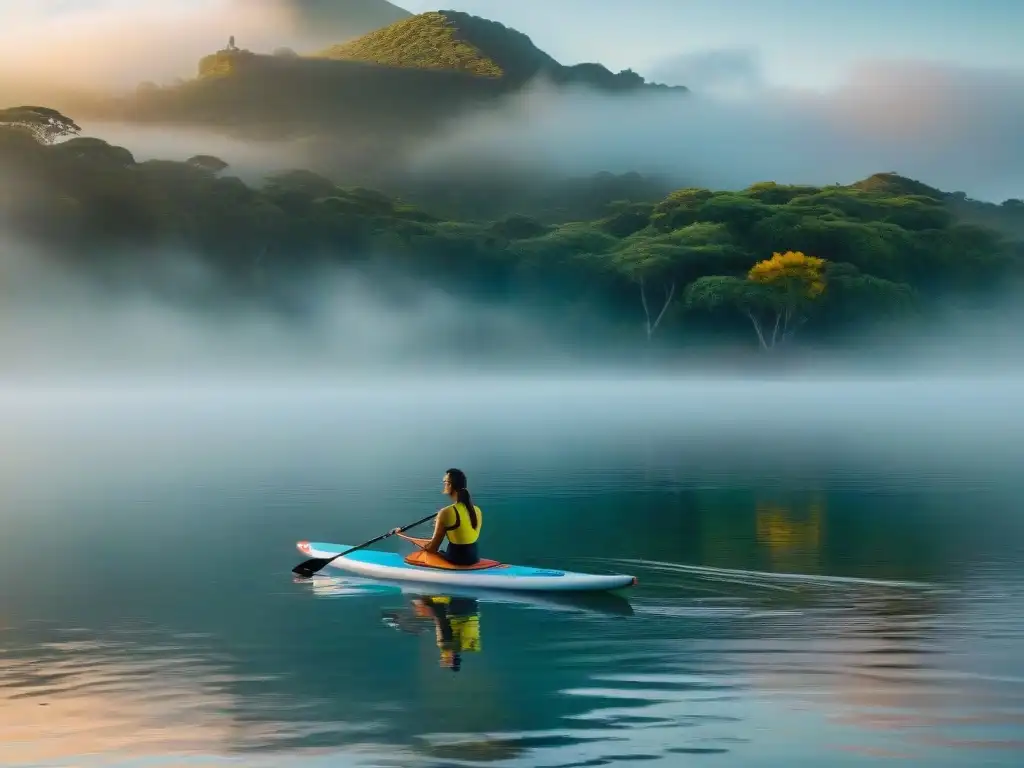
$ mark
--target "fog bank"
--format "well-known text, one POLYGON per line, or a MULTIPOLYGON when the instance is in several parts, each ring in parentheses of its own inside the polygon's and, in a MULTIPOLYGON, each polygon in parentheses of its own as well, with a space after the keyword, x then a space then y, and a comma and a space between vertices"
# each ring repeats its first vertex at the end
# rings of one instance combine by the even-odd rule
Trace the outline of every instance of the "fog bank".
POLYGON ((708 92, 692 82, 693 93, 682 97, 657 94, 610 97, 578 89, 565 93, 539 82, 499 108, 454 123, 445 136, 425 146, 415 159, 419 169, 438 169, 454 163, 486 162, 499 156, 575 174, 605 170, 668 174, 676 183, 720 189, 742 188, 761 181, 823 185, 848 184, 878 172, 894 171, 947 191, 964 191, 974 198, 996 202, 1024 194, 1024 144, 1020 141, 1019 126, 1024 123, 1024 71, 989 71, 910 61, 867 61, 834 91, 818 92, 760 86, 723 94, 712 80, 708 92))

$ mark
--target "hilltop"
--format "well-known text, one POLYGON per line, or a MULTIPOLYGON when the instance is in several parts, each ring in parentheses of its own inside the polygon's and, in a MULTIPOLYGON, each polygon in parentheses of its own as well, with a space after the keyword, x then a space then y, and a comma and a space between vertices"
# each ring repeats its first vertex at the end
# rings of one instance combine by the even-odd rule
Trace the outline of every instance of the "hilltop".
MULTIPOLYGON (((333 46, 321 54, 324 58, 360 61, 388 66, 411 68, 456 70, 483 77, 502 77, 505 73, 492 54, 484 51, 473 35, 466 33, 467 24, 457 25, 452 17, 440 12, 428 12, 400 21, 348 43, 333 46)), ((521 44, 514 53, 531 58, 539 54, 548 59, 532 45, 526 35, 510 32, 505 38, 521 44)))
POLYGON ((877 173, 850 185, 852 189, 856 189, 866 193, 893 196, 920 196, 943 200, 948 194, 922 182, 902 176, 895 172, 887 172, 885 173, 877 173))
POLYGON ((645 83, 642 77, 628 69, 615 74, 599 64, 589 62, 566 67, 537 47, 527 35, 497 22, 462 12, 447 10, 420 14, 397 22, 353 41, 333 46, 320 53, 321 57, 335 60, 358 61, 390 67, 459 71, 480 77, 497 78, 510 87, 520 87, 535 77, 541 76, 558 84, 580 83, 607 90, 624 90, 640 88, 669 88, 665 86, 645 83))
POLYGON ((688 88, 646 82, 643 77, 628 69, 615 74, 599 63, 562 64, 536 46, 527 35, 500 23, 462 12, 449 10, 423 13, 403 19, 350 41, 333 45, 311 56, 299 56, 290 52, 285 55, 268 56, 235 47, 233 42, 226 48, 203 58, 198 67, 199 78, 253 72, 270 75, 280 72, 285 65, 295 73, 324 76, 332 72, 339 77, 357 72, 363 77, 407 77, 411 73, 421 73, 424 85, 438 86, 438 75, 457 75, 491 81, 495 94, 516 90, 535 78, 542 77, 558 85, 578 84, 604 91, 634 91, 639 89, 688 93, 688 88), (360 65, 359 70, 347 65, 360 65))
POLYGON ((629 69, 615 74, 599 64, 589 63, 565 66, 537 47, 527 35, 500 23, 459 11, 446 10, 419 14, 399 21, 349 42, 332 46, 319 54, 322 58, 370 63, 390 67, 461 71, 478 77, 499 78, 509 86, 518 87, 540 75, 560 84, 581 83, 604 89, 670 88, 666 86, 645 83, 643 78, 629 69))
MULTIPOLYGON (((149 83, 124 96, 63 105, 83 118, 124 122, 204 125, 236 134, 269 138, 299 134, 326 136, 372 144, 382 157, 392 156, 406 144, 427 138, 433 130, 519 90, 538 76, 557 86, 579 86, 610 94, 652 91, 673 99, 688 92, 686 88, 651 84, 629 69, 615 74, 596 62, 565 66, 535 46, 527 35, 493 21, 452 10, 411 16, 363 36, 307 56, 283 48, 271 55, 236 46, 233 37, 226 47, 199 60, 195 79, 166 86, 149 83)), ((368 151, 362 148, 353 154, 365 158, 368 151)))
POLYGON ((852 189, 871 194, 895 197, 916 197, 931 198, 942 202, 946 208, 958 221, 996 231, 1011 241, 1024 242, 1024 201, 1017 199, 1009 199, 999 204, 985 202, 972 199, 962 192, 945 192, 916 180, 910 179, 893 172, 877 173, 851 185, 852 189))

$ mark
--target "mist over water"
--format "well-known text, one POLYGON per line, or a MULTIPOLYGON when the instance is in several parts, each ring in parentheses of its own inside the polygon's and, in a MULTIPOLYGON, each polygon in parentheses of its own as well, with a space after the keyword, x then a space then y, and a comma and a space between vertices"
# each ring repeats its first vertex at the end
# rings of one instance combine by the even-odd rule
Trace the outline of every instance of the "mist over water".
POLYGON ((9 239, 1 257, 7 279, 1 288, 0 369, 8 378, 62 382, 83 378, 96 381, 168 379, 183 385, 215 378, 243 387, 261 380, 341 380, 380 372, 398 382, 408 373, 458 365, 472 373, 476 358, 484 368, 516 366, 571 367, 562 357, 572 351, 551 338, 552 317, 513 303, 452 296, 441 283, 414 279, 397 272, 366 271, 357 267, 326 267, 295 288, 295 309, 286 310, 259 299, 243 300, 231 296, 223 283, 190 254, 177 250, 134 254, 148 266, 135 277, 131 269, 117 270, 118 278, 109 282, 66 269, 37 247, 9 239))
POLYGON ((188 388, 213 382, 243 388, 268 382, 333 386, 371 379, 403 386, 441 376, 470 383, 482 375, 487 385, 505 386, 500 377, 529 381, 567 378, 581 383, 625 380, 627 387, 650 378, 706 388, 710 397, 718 397, 718 382, 742 387, 759 378, 776 379, 821 395, 822 413, 807 413, 806 421, 833 418, 827 388, 850 385, 856 398, 863 381, 893 382, 898 414, 905 398, 914 408, 919 388, 964 401, 955 409, 972 411, 971 386, 1014 385, 1024 374, 1024 345, 1015 330, 1024 319, 1016 293, 998 296, 987 307, 950 308, 925 326, 865 335, 855 346, 808 348, 794 359, 756 351, 752 330, 749 349, 723 353, 696 345, 667 348, 645 342, 642 310, 637 297, 635 329, 594 316, 588 337, 562 334, 565 308, 554 301, 498 300, 449 291, 441 276, 413 278, 399 270, 344 264, 324 266, 290 288, 287 308, 258 297, 239 298, 193 254, 177 249, 124 254, 113 279, 98 268, 99 278, 68 266, 40 247, 0 233, 0 261, 5 277, 0 289, 0 370, 9 382, 100 386, 131 382, 163 381, 188 388))
MULTIPOLYGON (((164 377, 55 378, 26 385, 15 381, 0 389, 9 434, 25 461, 42 435, 53 438, 44 463, 31 472, 22 467, 11 482, 33 484, 47 473, 46 464, 89 448, 76 472, 96 478, 132 462, 138 445, 150 442, 148 450, 169 451, 151 465, 206 454, 214 475, 247 465, 267 469, 281 457, 282 444, 275 434, 287 424, 292 461, 310 467, 357 464, 384 478, 390 472, 437 472, 418 465, 436 449, 449 462, 485 467, 491 483, 506 483, 501 466, 507 456, 522 461, 528 449, 531 474, 550 462, 553 482, 562 473, 621 456, 623 471, 641 459, 646 471, 683 481, 691 476, 712 484, 720 471, 726 486, 737 473, 762 486, 795 485, 835 470, 835 483, 860 483, 859 472, 869 473, 879 488, 915 485, 925 473, 940 485, 1004 483, 1024 456, 1024 389, 1021 377, 813 377, 633 376, 622 373, 463 374, 451 368, 446 372, 295 376, 285 371, 243 378, 173 371, 164 377)), ((616 488, 618 470, 586 477, 588 492, 597 494, 616 488)))

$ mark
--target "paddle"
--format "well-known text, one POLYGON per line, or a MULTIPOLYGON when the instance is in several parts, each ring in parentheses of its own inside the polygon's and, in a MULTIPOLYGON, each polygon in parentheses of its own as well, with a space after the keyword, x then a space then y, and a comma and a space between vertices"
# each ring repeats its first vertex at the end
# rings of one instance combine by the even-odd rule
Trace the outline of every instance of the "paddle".
MULTIPOLYGON (((292 568, 293 573, 308 578, 338 558, 382 540, 394 534, 393 530, 382 535, 351 548, 329 558, 312 558, 292 568)), ((398 531, 403 532, 409 529, 422 524, 436 516, 436 512, 401 528, 398 531)))

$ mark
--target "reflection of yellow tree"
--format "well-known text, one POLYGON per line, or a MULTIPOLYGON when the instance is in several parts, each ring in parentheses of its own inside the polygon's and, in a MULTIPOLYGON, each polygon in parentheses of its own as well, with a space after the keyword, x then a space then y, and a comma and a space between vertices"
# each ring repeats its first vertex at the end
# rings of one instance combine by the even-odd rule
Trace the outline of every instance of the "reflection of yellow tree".
POLYGON ((799 506, 781 503, 758 501, 756 509, 756 538, 759 545, 766 548, 775 569, 810 573, 819 570, 823 520, 825 511, 824 499, 816 496, 805 504, 799 506))

